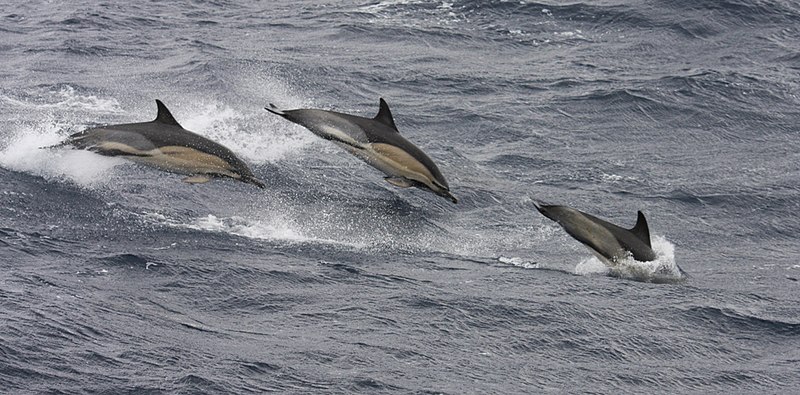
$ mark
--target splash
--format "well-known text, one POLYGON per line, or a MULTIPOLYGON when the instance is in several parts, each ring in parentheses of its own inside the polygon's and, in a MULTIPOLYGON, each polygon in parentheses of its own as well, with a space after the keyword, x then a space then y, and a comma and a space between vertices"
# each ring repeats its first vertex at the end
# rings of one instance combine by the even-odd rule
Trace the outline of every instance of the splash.
POLYGON ((249 219, 237 216, 233 216, 228 218, 220 218, 214 215, 210 214, 181 226, 192 229, 226 233, 249 238, 271 240, 283 240, 295 242, 304 242, 313 240, 292 228, 289 222, 277 217, 269 221, 253 221, 249 219))
POLYGON ((32 114, 36 116, 33 122, 25 121, 9 122, 9 132, 0 144, 3 148, 0 152, 0 166, 13 170, 23 172, 42 177, 48 180, 68 181, 83 187, 93 187, 105 185, 113 168, 125 162, 123 159, 105 157, 84 151, 64 149, 41 149, 59 143, 65 139, 67 135, 82 128, 84 121, 76 122, 71 120, 86 117, 81 115, 86 112, 108 114, 121 114, 118 101, 79 92, 74 86, 60 85, 53 87, 47 87, 31 92, 31 97, 19 97, 1 96, 0 100, 8 104, 15 113, 23 118, 32 114))
POLYGON ((247 113, 240 112, 231 107, 217 103, 205 103, 198 105, 193 105, 186 113, 184 121, 179 121, 185 128, 217 142, 230 149, 244 160, 250 163, 262 164, 266 163, 277 162, 306 147, 319 142, 313 134, 298 126, 290 124, 279 117, 270 117, 263 111, 255 113, 251 112, 247 113))
POLYGON ((292 244, 326 245, 343 251, 371 253, 392 251, 398 253, 429 253, 444 254, 472 259, 483 257, 490 252, 502 235, 470 235, 464 232, 448 232, 429 224, 415 229, 404 228, 400 224, 406 224, 406 218, 392 219, 391 215, 378 218, 355 217, 347 219, 326 215, 325 208, 316 209, 313 216, 308 214, 307 206, 267 195, 264 200, 256 202, 253 206, 231 215, 222 215, 210 213, 190 218, 173 217, 169 214, 149 213, 144 216, 144 222, 177 228, 227 234, 258 240, 292 244))
POLYGON ((87 151, 64 149, 44 149, 40 148, 60 143, 64 137, 60 132, 66 129, 66 125, 53 123, 18 130, 14 137, 0 153, 0 166, 13 170, 32 174, 50 180, 70 181, 82 187, 93 187, 105 185, 109 180, 109 174, 113 168, 125 162, 124 159, 105 157, 87 151))
POLYGON ((240 216, 220 217, 210 214, 187 221, 183 221, 171 218, 161 213, 146 212, 141 216, 145 221, 176 228, 187 229, 229 234, 258 240, 281 241, 292 243, 317 243, 334 245, 357 249, 363 248, 363 246, 330 239, 321 238, 308 235, 304 232, 291 220, 277 213, 264 219, 253 219, 240 216))
POLYGON ((631 257, 622 260, 614 267, 607 266, 596 257, 591 257, 580 262, 575 269, 575 274, 582 275, 602 274, 645 282, 677 282, 685 279, 684 273, 676 263, 674 255, 674 245, 662 236, 654 236, 652 240, 652 246, 657 256, 655 260, 644 262, 637 261, 631 257))
POLYGON ((528 261, 523 259, 519 257, 504 257, 502 256, 498 258, 498 262, 509 265, 519 267, 526 269, 539 269, 540 265, 536 262, 528 261))

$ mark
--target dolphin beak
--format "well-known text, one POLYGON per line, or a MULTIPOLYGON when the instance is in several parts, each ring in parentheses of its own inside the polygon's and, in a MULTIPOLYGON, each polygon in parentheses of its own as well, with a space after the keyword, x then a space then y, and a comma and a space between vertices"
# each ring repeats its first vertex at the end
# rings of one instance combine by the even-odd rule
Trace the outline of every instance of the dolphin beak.
POLYGON ((265 189, 265 184, 259 180, 254 177, 242 177, 241 181, 252 184, 262 189, 265 189))
POLYGON ((458 199, 447 190, 442 190, 437 192, 436 193, 436 194, 449 199, 452 203, 456 204, 458 203, 458 199))

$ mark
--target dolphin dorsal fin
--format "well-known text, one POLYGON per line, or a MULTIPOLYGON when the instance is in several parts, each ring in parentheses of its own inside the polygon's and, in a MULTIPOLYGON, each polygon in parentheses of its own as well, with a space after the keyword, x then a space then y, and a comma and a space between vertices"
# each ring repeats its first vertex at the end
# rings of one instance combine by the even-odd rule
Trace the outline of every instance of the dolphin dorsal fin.
POLYGON ((380 97, 380 106, 378 114, 373 118, 374 120, 384 124, 390 127, 399 133, 399 132, 395 124, 391 113, 388 105, 384 99, 380 97))
POLYGON ((635 225, 630 231, 645 243, 648 247, 652 248, 650 240, 650 234, 648 226, 646 219, 644 215, 641 211, 638 211, 638 216, 637 221, 635 225))
POLYGON ((158 110, 157 117, 153 122, 161 123, 181 127, 179 123, 175 119, 167 108, 160 100, 156 99, 158 110))

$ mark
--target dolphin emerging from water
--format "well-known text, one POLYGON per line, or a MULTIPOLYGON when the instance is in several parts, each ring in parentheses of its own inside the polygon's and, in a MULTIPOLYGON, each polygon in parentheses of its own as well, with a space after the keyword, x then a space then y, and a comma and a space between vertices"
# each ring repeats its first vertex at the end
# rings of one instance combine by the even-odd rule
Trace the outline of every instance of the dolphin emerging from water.
POLYGON ((264 183, 257 179, 245 163, 226 147, 185 129, 177 122, 166 107, 160 100, 156 100, 158 111, 156 119, 149 122, 110 125, 93 128, 71 135, 62 143, 53 147, 68 146, 89 150, 105 156, 118 156, 169 172, 188 175, 183 181, 190 183, 206 183, 214 177, 226 177, 265 188, 264 183))
POLYGON ((387 103, 381 97, 379 113, 373 118, 367 118, 325 110, 311 109, 279 110, 272 104, 264 109, 305 127, 318 136, 331 141, 386 174, 386 181, 401 188, 414 187, 428 190, 436 194, 450 199, 453 203, 457 203, 457 198, 450 193, 448 184, 435 164, 423 151, 403 137, 397 129, 387 103))
POLYGON ((644 214, 639 210, 636 225, 631 229, 625 229, 588 214, 566 206, 548 205, 534 200, 534 204, 540 213, 561 225, 568 234, 588 247, 602 261, 608 265, 613 267, 621 260, 631 255, 635 260, 642 262, 656 260, 656 255, 651 246, 649 229, 644 214))

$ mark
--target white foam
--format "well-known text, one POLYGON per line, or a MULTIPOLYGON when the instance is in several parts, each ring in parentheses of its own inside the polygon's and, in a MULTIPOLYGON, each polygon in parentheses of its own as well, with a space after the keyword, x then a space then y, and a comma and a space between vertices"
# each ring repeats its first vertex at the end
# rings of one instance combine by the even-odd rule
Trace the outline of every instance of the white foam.
POLYGON ((603 181, 613 183, 625 181, 625 182, 638 181, 638 179, 634 177, 629 176, 625 176, 614 174, 602 173, 601 177, 603 181))
POLYGON ((40 176, 50 180, 56 179, 69 181, 85 187, 102 185, 106 183, 113 168, 125 162, 123 159, 105 157, 86 151, 63 149, 43 149, 39 148, 57 144, 64 140, 69 133, 75 132, 76 123, 69 121, 80 113, 87 112, 109 114, 117 114, 122 112, 117 100, 79 93, 72 86, 63 86, 55 90, 50 89, 37 93, 37 100, 30 101, 2 95, 1 100, 11 106, 11 111, 20 114, 36 114, 37 123, 19 122, 11 122, 7 125, 9 132, 0 144, 3 148, 0 152, 0 166, 13 170, 40 176))
POLYGON ((528 269, 536 269, 540 267, 538 263, 530 261, 525 260, 519 257, 504 257, 502 256, 498 258, 499 262, 506 264, 523 268, 528 269))
POLYGON ((211 214, 197 219, 191 223, 185 225, 185 227, 193 229, 227 233, 246 237, 250 238, 272 240, 282 240, 298 242, 310 241, 311 239, 307 237, 297 230, 291 227, 289 222, 277 217, 273 217, 268 221, 252 220, 237 216, 222 218, 211 214))
POLYGON ((602 262, 596 257, 592 257, 579 262, 575 269, 575 273, 579 275, 610 274, 624 278, 628 278, 643 281, 654 281, 679 280, 683 278, 683 273, 676 263, 674 255, 674 245, 665 238, 661 236, 654 236, 651 240, 653 249, 657 256, 655 260, 644 262, 637 261, 631 257, 621 260, 613 267, 609 267, 602 262))
POLYGON ((466 17, 455 12, 461 7, 454 8, 452 2, 442 1, 432 10, 418 8, 412 6, 419 4, 430 4, 430 1, 418 0, 384 0, 374 4, 357 6, 356 11, 371 14, 375 17, 369 22, 381 25, 399 25, 410 28, 424 28, 432 25, 440 28, 444 28, 457 23, 466 21, 466 17), (425 14, 422 18, 420 13, 425 14))
POLYGON ((358 249, 364 247, 360 245, 353 245, 339 241, 311 236, 307 235, 295 224, 280 213, 271 213, 267 218, 257 219, 247 218, 240 216, 221 217, 210 214, 187 221, 182 221, 171 218, 161 213, 145 212, 141 216, 146 221, 177 228, 189 229, 228 234, 240 236, 253 239, 275 241, 284 241, 292 243, 317 243, 330 244, 350 247, 358 249))
POLYGON ((424 1, 416 0, 384 0, 374 4, 366 5, 357 7, 361 12, 377 11, 381 11, 388 8, 403 5, 407 5, 424 4, 424 1))
POLYGON ((58 143, 66 137, 58 133, 66 127, 58 124, 43 124, 36 127, 26 127, 19 129, 11 140, 7 142, 7 146, 0 152, 0 165, 11 170, 19 171, 43 177, 49 180, 67 180, 84 187, 96 186, 105 184, 109 179, 108 175, 115 166, 125 163, 124 159, 105 157, 87 151, 64 149, 41 149, 40 147, 53 145, 58 143))
POLYGON ((605 274, 609 274, 610 268, 596 257, 594 256, 589 257, 591 258, 587 258, 578 263, 574 270, 575 274, 582 275, 605 274))
MULTIPOLYGON (((349 250, 368 251, 382 251, 393 250, 423 252, 434 252, 473 257, 477 255, 493 254, 490 250, 498 248, 495 244, 500 237, 488 237, 484 235, 452 234, 434 229, 426 229, 418 233, 414 232, 404 234, 377 232, 369 225, 361 227, 361 223, 348 223, 327 217, 322 213, 314 219, 303 215, 298 215, 297 211, 306 209, 302 207, 294 207, 291 202, 260 202, 255 209, 242 214, 227 216, 208 214, 192 219, 175 219, 160 213, 145 213, 141 216, 145 221, 178 228, 224 233, 253 239, 297 243, 325 244, 349 250)), ((535 262, 526 262, 518 258, 500 258, 501 262, 528 268, 537 267, 535 262)))

